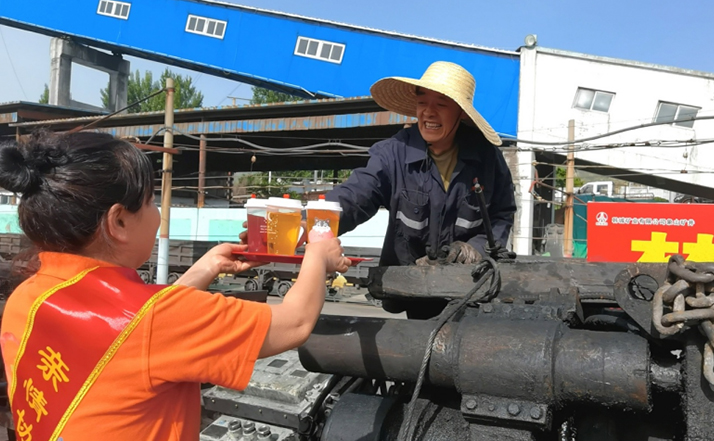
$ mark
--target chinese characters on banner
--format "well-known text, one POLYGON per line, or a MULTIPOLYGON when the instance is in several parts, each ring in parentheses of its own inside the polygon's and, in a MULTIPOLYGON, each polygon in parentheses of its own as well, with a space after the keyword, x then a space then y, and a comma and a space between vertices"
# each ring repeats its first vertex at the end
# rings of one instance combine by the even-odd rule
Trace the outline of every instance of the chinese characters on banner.
POLYGON ((58 392, 58 383, 65 383, 69 381, 67 374, 69 368, 62 359, 61 354, 55 351, 48 345, 44 350, 38 352, 40 364, 36 366, 39 371, 44 382, 37 382, 31 378, 25 379, 22 385, 25 391, 24 397, 28 407, 34 411, 34 415, 29 415, 25 406, 19 406, 16 410, 16 420, 17 438, 22 441, 32 441, 33 423, 40 423, 43 416, 49 415, 49 407, 48 397, 58 392), (47 388, 48 384, 52 386, 47 388))
POLYGON ((588 261, 601 262, 667 262, 672 254, 682 254, 688 261, 703 262, 714 262, 714 204, 636 203, 625 202, 589 202, 587 206, 587 227, 588 261))

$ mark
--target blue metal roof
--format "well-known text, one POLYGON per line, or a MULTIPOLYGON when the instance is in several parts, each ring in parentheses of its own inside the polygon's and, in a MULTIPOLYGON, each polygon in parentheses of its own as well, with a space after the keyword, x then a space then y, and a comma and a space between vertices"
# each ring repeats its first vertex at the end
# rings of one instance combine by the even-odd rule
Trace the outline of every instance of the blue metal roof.
POLYGON ((0 23, 54 36, 70 36, 86 44, 261 86, 307 96, 347 97, 369 95, 369 86, 384 76, 419 77, 430 63, 440 60, 458 63, 470 71, 478 81, 474 105, 498 132, 516 136, 518 90, 520 63, 518 53, 402 35, 213 1, 200 0, 135 0, 122 2, 130 5, 126 19, 98 14, 102 0, 74 0, 71 7, 49 0, 0 2, 0 23), (296 43, 300 37, 344 45, 341 62, 337 63, 296 55, 296 43), (220 38, 186 32, 189 15, 226 22, 224 35, 220 38))

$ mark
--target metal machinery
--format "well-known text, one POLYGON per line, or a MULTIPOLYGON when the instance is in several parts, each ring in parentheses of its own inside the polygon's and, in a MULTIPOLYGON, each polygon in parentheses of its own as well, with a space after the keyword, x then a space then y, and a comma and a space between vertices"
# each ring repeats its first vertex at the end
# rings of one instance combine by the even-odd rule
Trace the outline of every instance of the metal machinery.
POLYGON ((475 266, 385 267, 370 268, 367 285, 373 297, 411 299, 442 297, 451 302, 435 320, 415 320, 322 316, 308 342, 297 351, 260 361, 248 390, 240 392, 214 387, 204 389, 204 408, 210 418, 222 415, 203 431, 201 440, 255 439, 345 441, 368 440, 568 440, 589 441, 702 440, 714 438, 714 357, 711 346, 714 312, 714 265, 686 263, 677 255, 667 264, 601 264, 571 261, 518 260, 495 263, 489 260, 475 266))
MULTIPOLYGON (((244 285, 246 291, 264 290, 275 293, 282 298, 293 285, 293 279, 297 278, 300 268, 300 264, 282 263, 271 263, 256 268, 237 277, 249 276, 244 285)), ((381 249, 377 248, 357 247, 344 247, 345 255, 370 259, 351 267, 342 275, 347 281, 359 289, 366 279, 368 280, 369 269, 378 265, 381 249)), ((334 289, 328 289, 327 300, 340 301, 346 301, 351 296, 334 289)), ((304 254, 304 247, 298 247, 297 254, 304 254)), ((371 303, 380 306, 379 302, 369 296, 371 303)))

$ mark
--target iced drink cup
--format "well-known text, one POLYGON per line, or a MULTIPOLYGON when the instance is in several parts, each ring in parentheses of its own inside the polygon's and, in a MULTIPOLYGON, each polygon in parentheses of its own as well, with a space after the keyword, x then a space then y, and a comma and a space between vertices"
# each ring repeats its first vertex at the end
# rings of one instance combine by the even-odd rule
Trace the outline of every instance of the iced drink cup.
POLYGON ((269 198, 267 206, 267 242, 269 254, 294 255, 299 237, 302 217, 302 203, 298 200, 285 198, 269 198))
POLYGON ((248 235, 248 251, 256 253, 267 253, 267 225, 266 220, 268 199, 258 199, 254 196, 246 202, 245 206, 247 213, 248 235))
MULTIPOLYGON (((307 229, 308 233, 314 230, 319 233, 321 233, 328 229, 332 231, 332 237, 338 237, 339 222, 342 209, 339 203, 326 201, 324 195, 320 195, 318 201, 309 201, 306 206, 307 214, 307 229)), ((310 240, 308 234, 308 242, 310 240)))

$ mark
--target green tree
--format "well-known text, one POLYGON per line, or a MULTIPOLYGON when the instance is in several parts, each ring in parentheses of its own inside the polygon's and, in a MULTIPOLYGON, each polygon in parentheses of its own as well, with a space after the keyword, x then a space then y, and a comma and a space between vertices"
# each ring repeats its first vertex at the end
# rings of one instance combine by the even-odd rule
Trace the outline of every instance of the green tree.
MULTIPOLYGON (((555 186, 559 188, 566 188, 566 178, 567 174, 565 168, 556 168, 556 175, 555 186)), ((580 187, 585 183, 582 179, 578 177, 574 177, 574 187, 580 187)))
POLYGON ((47 83, 46 85, 45 83, 43 92, 38 102, 40 104, 49 104, 49 89, 47 83))
MULTIPOLYGON (((310 170, 298 170, 296 171, 286 171, 274 173, 280 175, 281 183, 278 183, 276 178, 273 178, 271 183, 268 183, 268 172, 262 172, 250 175, 246 179, 245 185, 250 190, 249 193, 255 193, 259 198, 274 197, 279 197, 286 193, 290 193, 292 198, 299 198, 301 195, 286 191, 289 187, 293 186, 292 183, 307 179, 309 180, 314 177, 314 171, 310 170)), ((292 102, 302 100, 303 98, 296 96, 259 87, 252 87, 253 96, 249 104, 264 104, 284 102, 292 102)), ((351 170, 339 170, 337 173, 338 180, 343 181, 350 175, 351 170)), ((318 170, 318 174, 323 176, 327 179, 331 179, 334 175, 332 170, 318 170)))
MULTIPOLYGON (((165 86, 166 79, 170 77, 174 80, 174 109, 180 109, 201 107, 203 103, 203 94, 194 87, 191 76, 185 76, 175 73, 166 68, 158 80, 154 80, 152 72, 147 70, 142 77, 138 69, 128 78, 127 93, 127 100, 129 104, 136 102, 161 89, 165 86)), ((164 110, 165 104, 165 95, 159 94, 139 104, 128 109, 129 113, 147 112, 164 110)), ((109 108, 109 84, 107 87, 100 90, 101 100, 104 107, 109 108)))
POLYGON ((291 192, 287 189, 293 184, 289 180, 283 179, 272 179, 270 183, 268 181, 268 174, 263 172, 245 176, 241 181, 239 185, 244 187, 247 190, 246 193, 251 194, 256 194, 257 198, 280 197, 287 193, 292 198, 299 198, 299 195, 294 192, 291 192))
POLYGON ((252 87, 253 96, 251 100, 250 99, 250 104, 265 104, 283 102, 287 102, 298 101, 303 98, 296 96, 259 87, 252 87))
MULTIPOLYGON (((295 192, 287 191, 291 187, 300 186, 302 181, 307 180, 312 180, 314 177, 314 171, 308 170, 300 170, 296 171, 289 171, 273 172, 273 176, 270 184, 268 181, 268 172, 259 172, 243 176, 237 185, 245 191, 237 190, 237 193, 249 194, 254 193, 258 198, 279 197, 286 193, 290 194, 292 198, 299 198, 302 196, 295 192)), ((337 183, 344 182, 349 176, 352 170, 339 170, 337 173, 337 183)), ((333 179, 334 173, 332 170, 318 170, 318 176, 323 176, 326 181, 333 179)))

